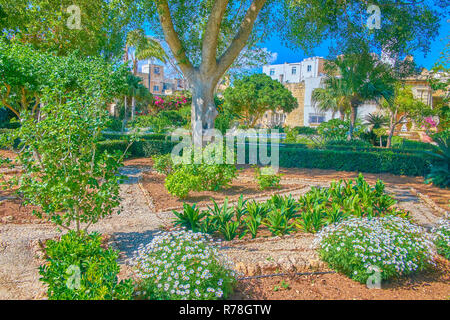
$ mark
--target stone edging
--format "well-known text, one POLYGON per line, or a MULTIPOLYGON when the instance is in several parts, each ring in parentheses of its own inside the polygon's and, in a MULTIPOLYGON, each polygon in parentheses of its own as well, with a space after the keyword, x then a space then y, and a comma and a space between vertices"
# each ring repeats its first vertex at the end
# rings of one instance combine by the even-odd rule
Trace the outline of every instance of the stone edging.
POLYGON ((421 193, 412 187, 410 187, 410 191, 421 200, 426 204, 432 209, 442 215, 447 218, 449 218, 449 212, 440 207, 427 195, 421 193))
MULTIPOLYGON (((244 200, 255 200, 259 198, 266 198, 276 195, 284 194, 288 192, 299 191, 309 187, 307 186, 302 185, 298 187, 287 188, 289 189, 278 190, 268 193, 260 193, 252 196, 246 197, 244 197, 244 200)), ((173 210, 179 210, 183 209, 183 208, 182 204, 181 206, 169 207, 170 208, 161 209, 160 208, 159 213, 169 213, 173 210)), ((212 202, 208 202, 199 207, 200 208, 207 208, 207 206, 212 204, 212 202)), ((229 201, 228 203, 229 205, 233 205, 237 203, 239 201, 235 200, 233 201, 229 201)), ((217 204, 221 205, 225 202, 224 198, 223 200, 216 201, 217 204)))

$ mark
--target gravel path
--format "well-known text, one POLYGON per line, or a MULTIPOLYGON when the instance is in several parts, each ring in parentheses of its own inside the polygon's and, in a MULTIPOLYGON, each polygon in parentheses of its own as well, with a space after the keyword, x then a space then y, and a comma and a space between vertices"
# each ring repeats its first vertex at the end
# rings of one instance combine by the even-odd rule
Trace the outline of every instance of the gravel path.
MULTIPOLYGON (((59 234, 52 225, 40 224, 1 224, 0 229, 0 299, 41 299, 45 297, 45 288, 39 281, 38 268, 39 264, 38 251, 38 241, 57 237, 59 234)), ((126 166, 120 171, 130 178, 121 185, 120 192, 122 199, 120 214, 115 214, 97 223, 89 230, 111 235, 111 245, 121 251, 121 258, 119 262, 124 270, 125 276, 129 271, 126 262, 141 243, 146 243, 150 241, 156 232, 172 218, 171 212, 155 213, 151 199, 140 185, 140 174, 148 169, 142 167, 126 166)), ((249 275, 280 270, 289 271, 324 268, 311 247, 313 236, 306 234, 297 235, 280 238, 258 239, 254 241, 237 241, 225 243, 222 249, 235 263, 238 270, 249 275)), ((396 187, 387 189, 400 201, 399 206, 411 211, 417 223, 429 227, 440 217, 432 209, 406 188, 396 187)), ((324 187, 329 184, 306 179, 299 181, 309 186, 319 186, 324 187)), ((293 192, 293 197, 307 192, 309 187, 293 192)))

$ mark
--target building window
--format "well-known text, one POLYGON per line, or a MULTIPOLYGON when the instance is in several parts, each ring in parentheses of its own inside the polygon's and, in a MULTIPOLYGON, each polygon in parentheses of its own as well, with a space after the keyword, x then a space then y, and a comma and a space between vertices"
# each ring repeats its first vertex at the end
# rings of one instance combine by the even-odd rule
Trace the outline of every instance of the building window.
POLYGON ((159 86, 155 85, 154 87, 153 85, 153 91, 157 91, 155 92, 159 91, 159 86))
POLYGON ((275 75, 275 69, 271 68, 273 69, 270 69, 270 73, 271 77, 273 75, 275 75))
POLYGON ((309 64, 307 67, 307 72, 311 72, 312 68, 311 64, 310 66, 309 64))
POLYGON ((279 76, 279 80, 282 84, 283 83, 284 77, 284 75, 282 74, 280 75, 279 76))
POLYGON ((154 69, 154 73, 156 74, 160 74, 160 68, 159 67, 155 67, 154 69))
POLYGON ((296 73, 296 69, 297 71, 296 67, 292 67, 291 74, 295 75, 296 73))
POLYGON ((319 124, 323 122, 325 122, 325 115, 319 114, 309 114, 309 123, 312 124, 319 124))

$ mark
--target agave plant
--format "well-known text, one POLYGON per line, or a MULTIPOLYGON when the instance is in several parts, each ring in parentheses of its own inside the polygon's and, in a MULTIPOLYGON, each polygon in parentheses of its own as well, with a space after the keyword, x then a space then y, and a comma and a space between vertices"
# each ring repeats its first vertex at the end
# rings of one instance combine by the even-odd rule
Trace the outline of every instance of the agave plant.
POLYGON ((183 203, 183 212, 178 212, 174 210, 172 211, 176 217, 174 220, 174 224, 177 226, 182 226, 192 230, 192 231, 196 232, 200 230, 200 222, 207 214, 206 212, 202 212, 197 208, 195 204, 191 206, 187 203, 183 203))
POLYGON ((211 215, 212 220, 218 229, 225 227, 229 221, 230 222, 233 218, 234 216, 234 212, 233 207, 232 207, 228 205, 228 198, 225 198, 223 205, 221 206, 218 205, 215 200, 212 199, 213 204, 212 208, 208 206, 208 209, 211 215))

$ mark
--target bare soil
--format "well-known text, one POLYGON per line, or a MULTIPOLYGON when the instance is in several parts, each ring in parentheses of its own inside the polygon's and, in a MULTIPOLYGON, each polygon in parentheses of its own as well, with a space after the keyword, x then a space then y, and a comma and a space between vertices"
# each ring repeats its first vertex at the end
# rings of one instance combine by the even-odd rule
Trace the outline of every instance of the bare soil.
POLYGON ((442 258, 438 262, 437 268, 411 277, 394 280, 394 281, 382 284, 381 289, 369 289, 367 286, 354 281, 341 274, 306 275, 302 276, 284 277, 275 277, 259 279, 245 280, 239 281, 238 287, 232 298, 236 299, 255 300, 267 299, 282 300, 446 300, 450 299, 450 262, 442 258))
POLYGON ((233 180, 229 187, 219 191, 190 192, 188 196, 184 199, 179 199, 175 196, 170 195, 164 185, 165 176, 154 172, 147 172, 143 174, 142 181, 143 186, 153 201, 156 211, 166 211, 182 207, 183 203, 196 204, 200 207, 211 203, 212 199, 217 202, 222 202, 226 197, 231 201, 236 201, 242 193, 245 199, 262 197, 270 195, 274 193, 284 193, 300 189, 305 185, 294 183, 281 183, 280 188, 273 188, 262 191, 259 187, 256 182, 251 180, 238 178, 233 180))

